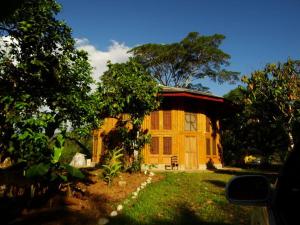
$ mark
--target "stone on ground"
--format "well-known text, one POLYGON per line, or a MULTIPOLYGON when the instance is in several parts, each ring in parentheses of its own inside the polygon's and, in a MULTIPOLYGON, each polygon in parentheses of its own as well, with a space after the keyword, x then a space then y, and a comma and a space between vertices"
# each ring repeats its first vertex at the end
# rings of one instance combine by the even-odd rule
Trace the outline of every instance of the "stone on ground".
POLYGON ((108 219, 103 217, 104 218, 100 218, 98 221, 98 225, 104 225, 109 223, 109 220, 108 219))

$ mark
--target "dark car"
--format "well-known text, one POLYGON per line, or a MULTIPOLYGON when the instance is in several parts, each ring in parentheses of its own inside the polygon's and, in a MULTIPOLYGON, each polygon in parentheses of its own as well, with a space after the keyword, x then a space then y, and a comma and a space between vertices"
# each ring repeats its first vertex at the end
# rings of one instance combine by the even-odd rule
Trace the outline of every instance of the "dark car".
POLYGON ((300 224, 299 218, 300 212, 300 148, 294 148, 297 149, 290 153, 275 184, 272 186, 266 177, 258 175, 254 175, 238 176, 229 181, 226 187, 226 196, 229 201, 234 204, 245 205, 260 206, 262 207, 256 209, 252 216, 251 220, 253 225, 296 225, 300 224))

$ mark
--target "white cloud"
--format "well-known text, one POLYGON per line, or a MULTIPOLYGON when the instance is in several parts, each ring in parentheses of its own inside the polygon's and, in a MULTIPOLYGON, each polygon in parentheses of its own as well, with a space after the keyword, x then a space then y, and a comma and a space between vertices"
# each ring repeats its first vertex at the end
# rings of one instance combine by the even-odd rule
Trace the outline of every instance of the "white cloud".
POLYGON ((96 49, 96 47, 91 44, 88 39, 84 38, 80 39, 76 39, 76 45, 78 49, 81 49, 87 51, 89 56, 89 60, 94 69, 93 74, 93 78, 98 82, 101 76, 107 69, 107 61, 110 61, 109 60, 113 63, 122 63, 127 61, 131 55, 127 52, 131 49, 123 43, 118 42, 113 40, 112 42, 111 40, 111 45, 109 46, 107 51, 103 51, 96 49))

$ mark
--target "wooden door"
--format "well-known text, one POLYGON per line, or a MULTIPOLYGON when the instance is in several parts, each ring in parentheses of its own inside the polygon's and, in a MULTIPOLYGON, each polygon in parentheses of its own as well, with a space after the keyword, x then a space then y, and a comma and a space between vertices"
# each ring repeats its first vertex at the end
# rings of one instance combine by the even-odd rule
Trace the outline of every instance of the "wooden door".
POLYGON ((188 169, 196 169, 198 168, 197 151, 197 144, 196 137, 194 136, 186 136, 185 139, 185 168, 188 169))

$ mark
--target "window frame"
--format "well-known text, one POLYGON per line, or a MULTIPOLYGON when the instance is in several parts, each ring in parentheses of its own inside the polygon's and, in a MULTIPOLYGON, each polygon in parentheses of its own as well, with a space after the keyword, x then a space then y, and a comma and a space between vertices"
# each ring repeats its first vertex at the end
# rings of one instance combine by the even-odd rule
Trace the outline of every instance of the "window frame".
POLYGON ((184 115, 184 130, 186 131, 190 131, 194 132, 198 130, 197 115, 197 113, 185 112, 184 115), (195 123, 193 124, 192 116, 193 118, 194 116, 194 121, 195 123), (187 121, 187 117, 188 115, 188 119, 187 121), (188 130, 187 128, 188 125, 188 130))

